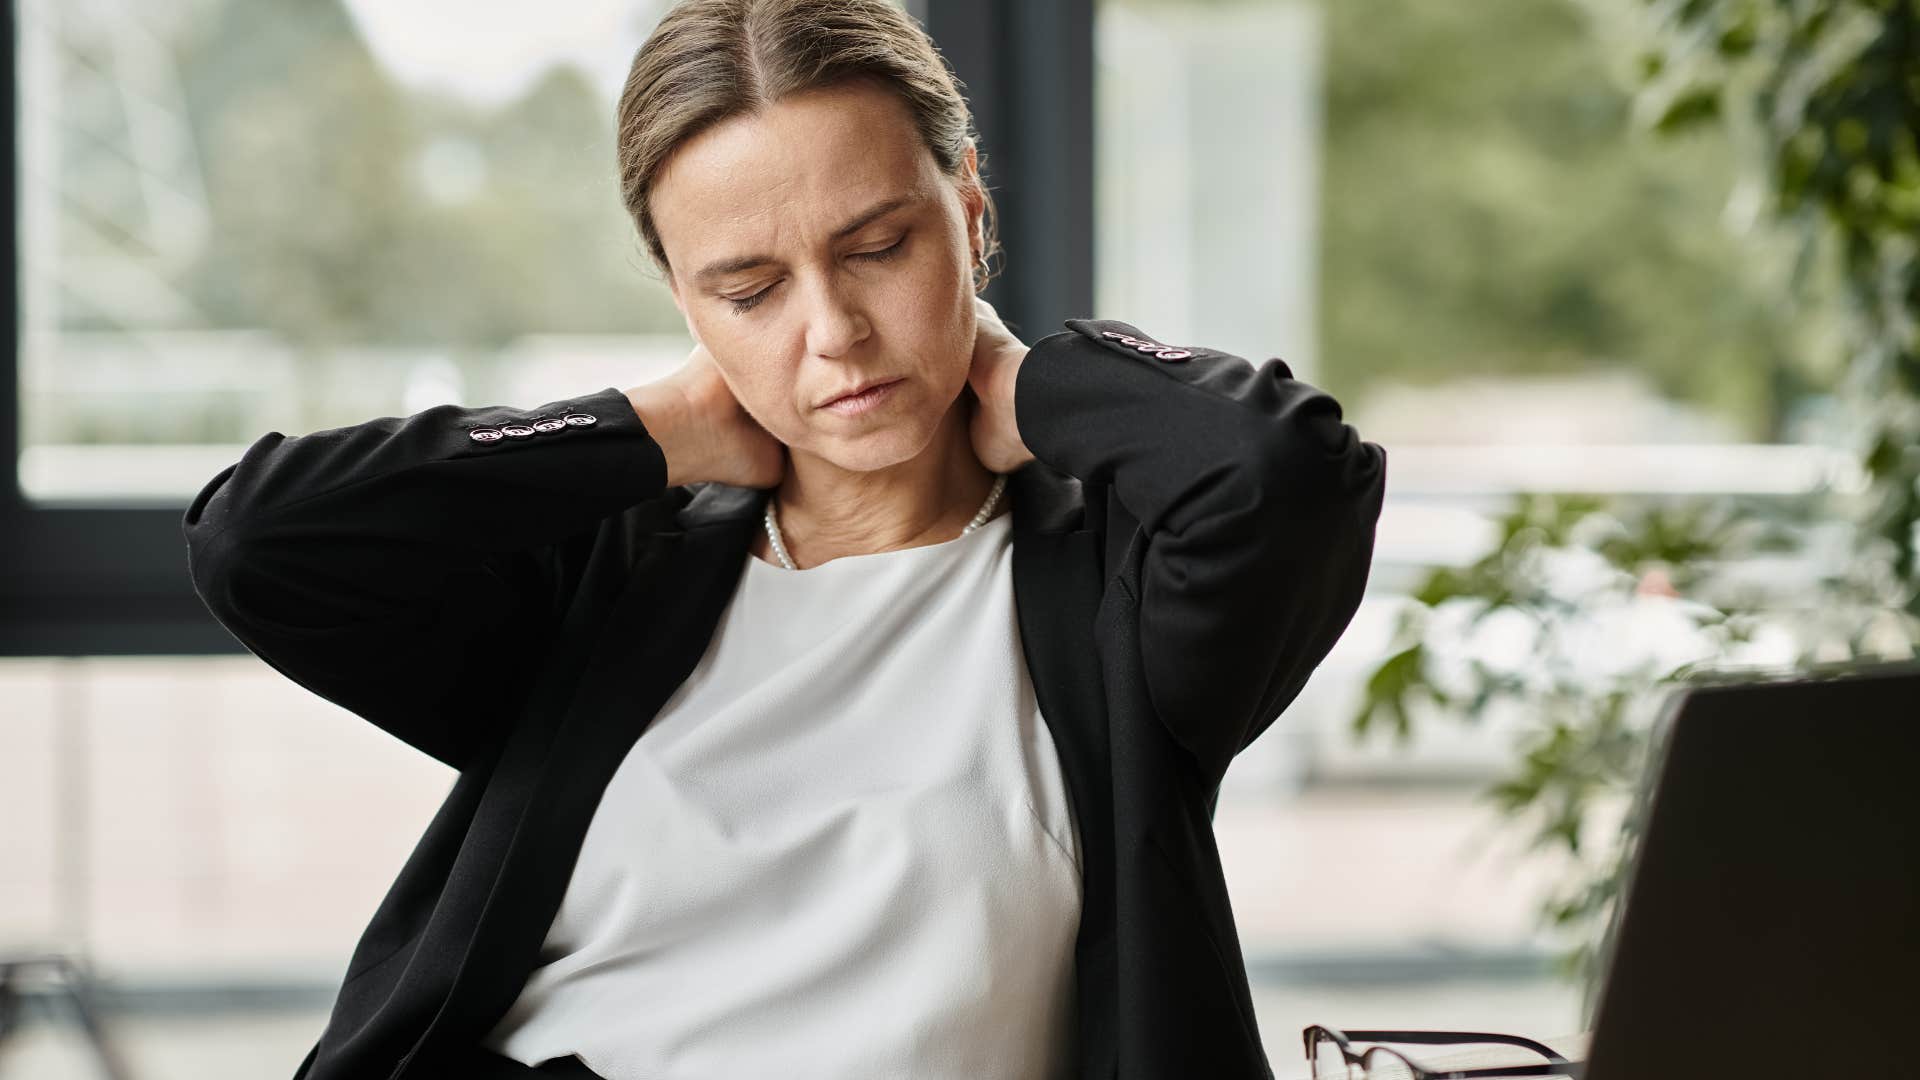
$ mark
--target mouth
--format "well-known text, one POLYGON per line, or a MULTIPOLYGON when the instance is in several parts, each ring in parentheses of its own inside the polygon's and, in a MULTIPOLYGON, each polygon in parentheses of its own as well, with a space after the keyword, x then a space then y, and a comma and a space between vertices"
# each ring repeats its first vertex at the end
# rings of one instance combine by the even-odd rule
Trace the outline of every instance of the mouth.
POLYGON ((816 408, 824 408, 836 406, 844 407, 864 403, 870 399, 878 397, 873 392, 891 386, 902 380, 896 378, 871 381, 820 403, 816 408))

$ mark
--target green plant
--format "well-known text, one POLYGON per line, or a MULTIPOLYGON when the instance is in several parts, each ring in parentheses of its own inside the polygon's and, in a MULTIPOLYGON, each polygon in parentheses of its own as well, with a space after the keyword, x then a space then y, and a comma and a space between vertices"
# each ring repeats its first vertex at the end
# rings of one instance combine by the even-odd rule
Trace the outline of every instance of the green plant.
POLYGON ((1395 647, 1374 672, 1353 726, 1359 735, 1388 729, 1404 741, 1427 716, 1477 721, 1497 709, 1513 710, 1521 719, 1515 765, 1486 792, 1495 807, 1528 832, 1535 847, 1572 858, 1563 887, 1544 899, 1541 914, 1573 942, 1566 970, 1586 977, 1638 826, 1627 799, 1645 764, 1654 702, 1673 684, 1744 662, 1791 669, 1911 654, 1920 636, 1920 173, 1920 0, 1588 0, 1587 6, 1633 55, 1640 129, 1667 138, 1717 121, 1728 126, 1750 162, 1736 202, 1798 243, 1789 297, 1806 321, 1832 316, 1819 346, 1832 354, 1835 415, 1823 435, 1859 463, 1862 482, 1792 499, 1625 499, 1525 494, 1500 521, 1493 550, 1468 568, 1435 568, 1419 583, 1404 613, 1395 647), (1610 611, 1655 612, 1679 646, 1665 651, 1594 631, 1610 611), (1505 663, 1474 647, 1489 625, 1506 624, 1505 663), (1583 664, 1595 647, 1619 663, 1583 664))
POLYGON ((1495 810, 1525 830, 1532 850, 1567 860, 1571 868, 1561 887, 1542 900, 1542 916, 1574 942, 1566 960, 1570 973, 1585 972, 1638 823, 1623 810, 1644 765, 1658 692, 1733 663, 1782 669, 1840 649, 1850 656, 1899 648, 1903 634, 1847 632, 1870 626, 1868 603, 1846 600, 1848 576, 1822 573, 1816 553, 1832 530, 1823 520, 1835 496, 1824 494, 1781 500, 1601 498, 1529 493, 1498 519, 1493 549, 1469 566, 1429 570, 1400 614, 1394 647, 1370 678, 1354 726, 1360 736, 1384 732, 1408 742, 1419 723, 1444 717, 1477 724, 1502 713, 1518 731, 1513 766, 1483 793, 1495 810))
POLYGON ((1728 125, 1748 154, 1750 190, 1761 194, 1754 209, 1787 227, 1800 243, 1794 286, 1804 294, 1817 259, 1831 258, 1840 319, 1829 346, 1842 365, 1839 384, 1852 430, 1849 441, 1865 467, 1873 489, 1862 538, 1880 546, 1902 584, 1901 607, 1920 615, 1916 554, 1920 546, 1920 329, 1920 118, 1920 1, 1899 0, 1641 0, 1628 33, 1637 45, 1641 116, 1656 132, 1677 133, 1717 121, 1728 125))

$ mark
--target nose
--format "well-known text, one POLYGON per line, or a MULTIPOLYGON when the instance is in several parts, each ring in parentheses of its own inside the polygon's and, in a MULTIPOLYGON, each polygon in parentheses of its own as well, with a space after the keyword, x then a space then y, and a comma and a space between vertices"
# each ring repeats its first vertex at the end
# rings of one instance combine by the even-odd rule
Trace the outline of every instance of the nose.
POLYGON ((841 358, 870 333, 870 323, 853 297, 835 281, 832 274, 817 278, 815 285, 808 291, 806 305, 806 346, 810 354, 830 358, 841 358))

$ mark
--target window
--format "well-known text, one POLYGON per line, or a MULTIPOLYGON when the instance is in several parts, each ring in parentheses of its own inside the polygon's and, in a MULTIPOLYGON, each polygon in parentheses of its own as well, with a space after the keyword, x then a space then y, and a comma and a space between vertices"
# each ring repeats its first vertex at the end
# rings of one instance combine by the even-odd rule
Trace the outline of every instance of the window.
POLYGON ((549 400, 585 386, 632 385, 675 362, 691 344, 663 287, 638 271, 643 258, 617 195, 611 113, 628 61, 653 21, 650 9, 623 2, 573 5, 562 19, 493 6, 289 0, 216 0, 207 3, 105 4, 24 3, 20 9, 22 286, 20 485, 30 500, 185 499, 262 431, 304 432, 446 402, 549 400))
MULTIPOLYGON (((549 13, 514 4, 274 0, 20 0, 8 6, 9 140, 15 152, 9 239, 18 275, 12 351, 0 373, 0 438, 15 453, 0 494, 0 655, 184 654, 237 649, 190 592, 177 519, 196 489, 266 430, 298 433, 447 402, 479 404, 552 400, 585 388, 638 384, 677 367, 692 344, 619 202, 612 145, 613 107, 627 66, 664 4, 594 0, 549 13)), ((958 11, 941 16, 963 37, 974 17, 958 11)))
POLYGON ((1389 483, 1368 596, 1350 629, 1296 703, 1229 771, 1216 823, 1257 985, 1281 1036, 1325 1015, 1367 1016, 1389 1025, 1515 1028, 1556 1036, 1576 1025, 1570 987, 1542 978, 1529 891, 1550 884, 1549 867, 1487 855, 1497 822, 1475 793, 1508 763, 1510 727, 1428 723, 1406 753, 1383 738, 1356 746, 1348 727, 1408 589, 1428 566, 1469 564, 1492 540, 1492 516, 1515 491, 1709 494, 1808 490, 1824 477, 1820 452, 1790 443, 1800 419, 1790 407, 1810 377, 1795 360, 1795 332, 1776 301, 1785 266, 1738 229, 1731 149, 1714 136, 1676 142, 1633 137, 1629 101, 1581 4, 1512 0, 1440 5, 1400 0, 1101 0, 1096 9, 1096 297, 1100 314, 1134 323, 1155 340, 1220 346, 1258 364, 1273 356, 1337 397, 1362 436, 1388 447, 1389 483), (1422 994, 1421 978, 1494 979, 1469 994, 1422 994))

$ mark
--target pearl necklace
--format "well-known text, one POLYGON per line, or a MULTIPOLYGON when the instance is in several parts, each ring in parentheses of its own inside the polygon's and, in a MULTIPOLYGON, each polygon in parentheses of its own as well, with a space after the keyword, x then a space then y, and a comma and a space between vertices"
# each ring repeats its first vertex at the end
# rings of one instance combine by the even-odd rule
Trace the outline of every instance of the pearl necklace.
MULTIPOLYGON (((764 516, 765 527, 773 549, 781 564, 788 570, 796 570, 784 544, 776 519, 775 500, 769 497, 764 516)), ((997 474, 986 500, 960 535, 964 536, 978 528, 988 520, 1005 487, 1006 474, 997 474)))

